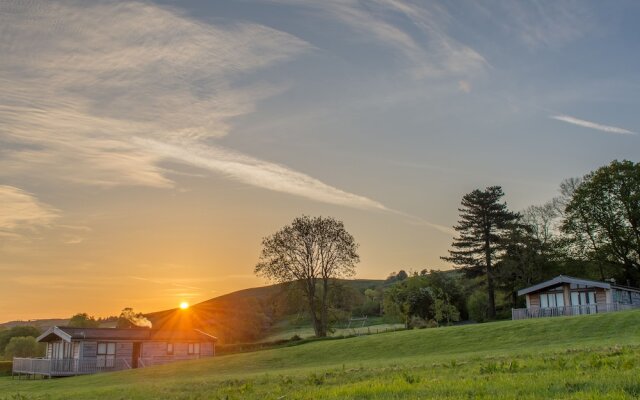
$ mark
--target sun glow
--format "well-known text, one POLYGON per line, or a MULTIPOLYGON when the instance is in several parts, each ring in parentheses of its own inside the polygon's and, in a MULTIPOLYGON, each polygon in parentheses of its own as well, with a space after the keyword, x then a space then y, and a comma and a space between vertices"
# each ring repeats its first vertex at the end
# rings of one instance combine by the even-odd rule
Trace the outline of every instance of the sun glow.
POLYGON ((187 302, 181 302, 180 304, 180 308, 184 310, 185 309, 189 308, 189 303, 187 302))

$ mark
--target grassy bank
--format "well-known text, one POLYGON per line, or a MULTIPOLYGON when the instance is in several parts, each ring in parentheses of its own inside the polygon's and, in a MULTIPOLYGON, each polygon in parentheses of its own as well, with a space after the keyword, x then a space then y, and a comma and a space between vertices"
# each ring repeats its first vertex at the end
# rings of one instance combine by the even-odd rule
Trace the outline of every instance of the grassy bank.
POLYGON ((640 367, 640 310, 590 316, 495 323, 398 332, 338 340, 313 342, 298 346, 239 354, 139 370, 48 381, 14 381, 0 377, 0 398, 59 399, 81 398, 150 399, 160 398, 179 399, 312 399, 326 398, 330 399, 457 398, 632 398, 640 395, 640 384, 636 381, 640 367))

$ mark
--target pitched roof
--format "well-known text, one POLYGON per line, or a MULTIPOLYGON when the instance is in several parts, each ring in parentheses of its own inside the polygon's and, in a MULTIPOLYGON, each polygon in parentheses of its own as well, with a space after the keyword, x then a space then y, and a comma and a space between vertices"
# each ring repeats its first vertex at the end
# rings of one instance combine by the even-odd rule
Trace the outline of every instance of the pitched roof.
POLYGON ((552 279, 532 286, 527 288, 522 289, 518 291, 518 295, 523 295, 541 290, 546 288, 551 287, 557 286, 564 283, 597 287, 605 289, 611 289, 611 284, 609 283, 578 278, 568 276, 560 275, 552 279))
POLYGON ((48 341, 61 339, 67 342, 74 340, 116 340, 149 341, 217 341, 216 337, 196 329, 192 330, 173 330, 161 329, 139 328, 89 328, 67 327, 57 327, 55 326, 50 328, 37 338, 37 341, 48 341))

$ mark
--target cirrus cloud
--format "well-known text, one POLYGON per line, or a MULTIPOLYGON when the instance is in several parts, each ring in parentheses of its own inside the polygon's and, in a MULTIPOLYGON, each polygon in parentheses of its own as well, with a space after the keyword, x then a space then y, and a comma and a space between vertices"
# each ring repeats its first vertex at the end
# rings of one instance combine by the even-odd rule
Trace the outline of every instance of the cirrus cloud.
POLYGON ((183 143, 179 145, 161 142, 150 139, 136 138, 135 141, 143 147, 149 149, 159 156, 213 171, 240 182, 265 189, 290 194, 325 203, 372 210, 391 211, 381 203, 362 196, 338 189, 306 174, 291 169, 282 165, 258 159, 223 147, 210 145, 204 146, 191 143, 183 143))
POLYGON ((55 219, 59 217, 59 212, 52 207, 39 201, 32 194, 14 186, 0 185, 0 234, 8 236, 20 236, 17 232, 26 229, 32 229, 50 225, 55 219))
POLYGON ((283 63, 310 48, 306 43, 288 34, 258 24, 242 23, 215 25, 198 22, 173 9, 163 8, 149 3, 9 1, 0 3, 0 56, 0 140, 7 143, 0 158, 3 173, 52 174, 55 178, 102 186, 135 185, 166 187, 173 185, 158 165, 159 157, 131 143, 131 136, 165 139, 172 138, 198 140, 226 135, 230 129, 230 119, 253 111, 257 102, 282 90, 282 85, 246 83, 252 73, 283 63))
POLYGON ((613 126, 605 125, 581 119, 566 115, 557 115, 549 117, 550 118, 571 124, 591 129, 593 129, 608 133, 632 135, 635 135, 636 133, 627 129, 613 126))

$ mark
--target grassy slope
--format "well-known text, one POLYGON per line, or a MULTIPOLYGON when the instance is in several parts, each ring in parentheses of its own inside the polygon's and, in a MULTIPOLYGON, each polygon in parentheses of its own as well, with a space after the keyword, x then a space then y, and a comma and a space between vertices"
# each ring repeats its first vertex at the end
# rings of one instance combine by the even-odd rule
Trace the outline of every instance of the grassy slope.
MULTIPOLYGON (((385 323, 382 317, 370 317, 363 326, 361 321, 354 321, 351 328, 347 328, 349 321, 343 321, 335 325, 332 332, 330 332, 330 336, 346 336, 360 334, 380 333, 382 332, 399 330, 404 328, 404 324, 396 323, 385 323)), ((291 316, 280 321, 271 328, 270 334, 260 341, 267 342, 288 339, 295 335, 301 338, 311 338, 316 334, 308 319, 297 322, 291 316)))
POLYGON ((640 395, 640 384, 638 380, 640 337, 640 310, 590 316, 495 323, 389 333, 341 340, 319 341, 300 346, 233 355, 132 371, 47 381, 14 381, 0 377, 0 398, 87 399, 97 398, 132 399, 173 398, 177 399, 242 398, 270 399, 321 398, 459 398, 463 397, 490 398, 628 398, 640 395), (18 392, 26 397, 12 397, 18 392))
MULTIPOLYGON (((221 304, 233 303, 248 298, 258 300, 266 300, 271 296, 280 292, 283 290, 281 284, 275 284, 273 285, 244 289, 216 297, 191 306, 191 310, 205 310, 218 307, 221 304)), ((365 279, 355 279, 351 280, 343 279, 338 280, 344 285, 360 290, 372 287, 380 286, 384 285, 385 280, 365 279)), ((147 313, 146 316, 150 318, 156 318, 165 314, 176 311, 178 309, 172 309, 155 312, 147 313)))

